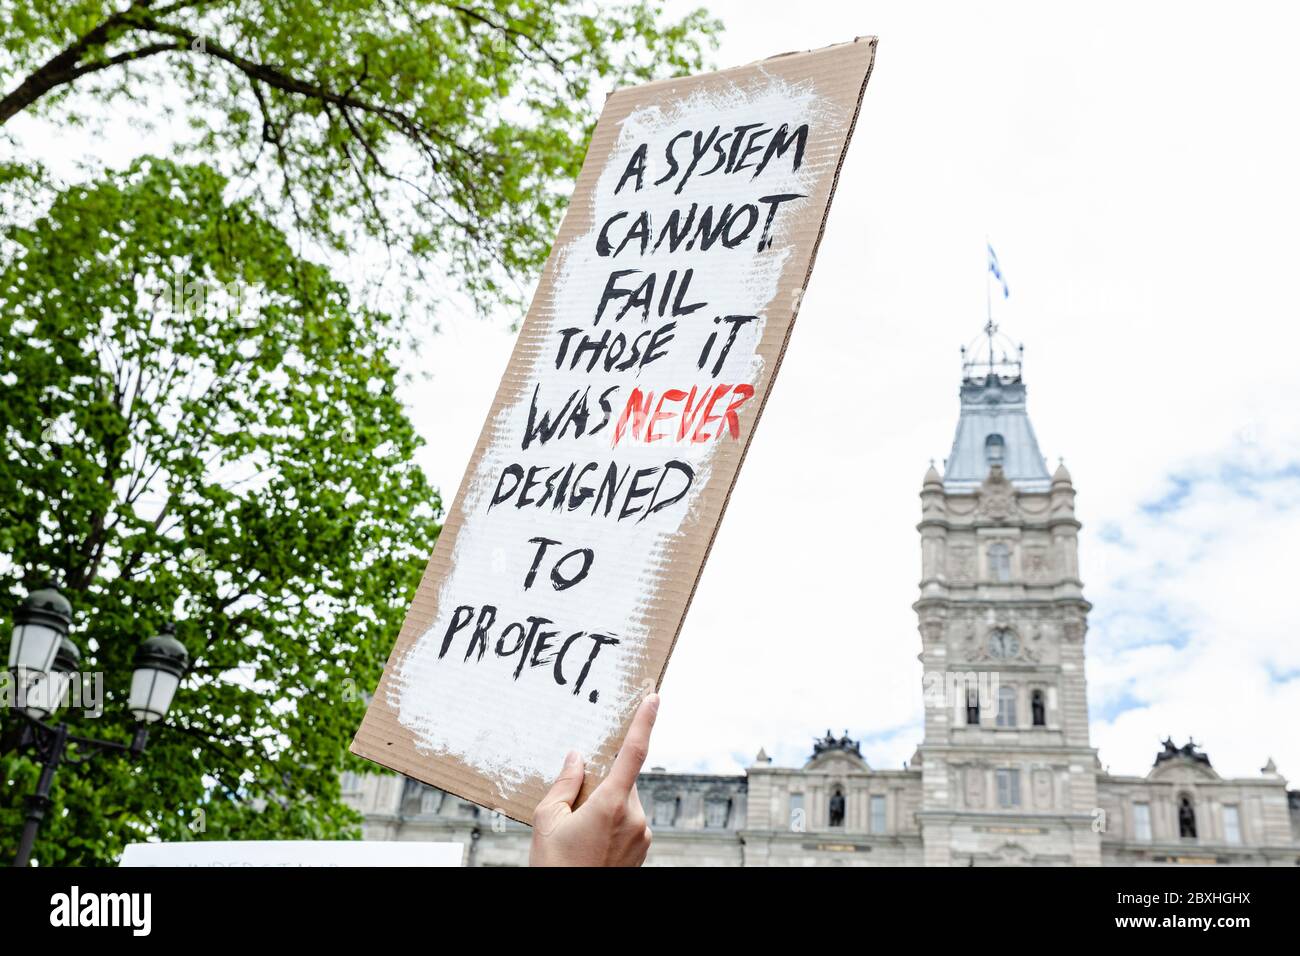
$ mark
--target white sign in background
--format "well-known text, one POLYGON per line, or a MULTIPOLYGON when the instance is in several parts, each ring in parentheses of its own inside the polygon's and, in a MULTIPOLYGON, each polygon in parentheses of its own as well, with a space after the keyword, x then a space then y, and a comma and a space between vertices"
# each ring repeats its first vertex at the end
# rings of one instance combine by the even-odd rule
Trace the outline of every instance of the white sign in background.
POLYGON ((301 841, 196 841, 192 842, 131 844, 126 847, 120 863, 122 867, 457 867, 462 865, 464 846, 455 842, 301 841))

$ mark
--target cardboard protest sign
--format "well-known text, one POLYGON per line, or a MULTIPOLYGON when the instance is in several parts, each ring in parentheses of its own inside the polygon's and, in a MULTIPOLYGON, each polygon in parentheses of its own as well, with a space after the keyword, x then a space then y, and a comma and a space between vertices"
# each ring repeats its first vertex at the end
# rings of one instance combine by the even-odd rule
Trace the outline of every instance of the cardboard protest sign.
POLYGON ((352 749, 360 755, 527 823, 569 748, 587 760, 586 794, 608 772, 640 698, 658 686, 793 325, 873 61, 874 38, 807 53, 790 54, 715 74, 673 79, 617 91, 606 102, 564 221, 460 490, 352 749))

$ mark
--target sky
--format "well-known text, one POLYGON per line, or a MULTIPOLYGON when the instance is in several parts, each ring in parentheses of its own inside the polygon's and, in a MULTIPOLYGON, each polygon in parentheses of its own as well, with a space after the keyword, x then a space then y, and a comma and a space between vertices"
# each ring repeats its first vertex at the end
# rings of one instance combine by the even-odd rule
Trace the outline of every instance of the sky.
MULTIPOLYGON (((1094 606, 1086 645, 1092 741, 1111 773, 1145 774, 1164 736, 1200 743, 1222 774, 1255 776, 1270 756, 1293 781, 1300 777, 1300 644, 1288 614, 1290 555, 1300 544, 1300 408, 1297 404, 1300 232, 1300 130, 1292 120, 1300 66, 1289 46, 1300 21, 1283 7, 1164 4, 803 3, 794 17, 788 4, 748 0, 707 4, 727 27, 714 60, 720 68, 871 34, 880 37, 877 60, 799 321, 670 664, 649 762, 675 771, 739 772, 764 747, 779 765, 802 765, 817 734, 850 730, 873 768, 900 768, 922 739, 919 644, 914 611, 920 565, 918 496, 926 465, 949 454, 958 413, 959 347, 977 337, 985 318, 985 237, 995 245, 1012 293, 994 317, 1024 349, 1030 414, 1051 467, 1063 456, 1076 482, 1084 592, 1094 606)), ((507 326, 448 314, 420 359, 431 376, 411 393, 414 418, 429 442, 423 463, 448 496, 458 484, 510 351, 507 326)))
MULTIPOLYGON (((726 27, 714 61, 721 67, 876 34, 879 52, 799 320, 670 664, 649 764, 679 771, 740 772, 762 747, 781 765, 802 765, 817 734, 851 732, 871 767, 900 768, 922 739, 920 644, 913 610, 920 570, 918 494, 927 465, 948 455, 958 415, 959 346, 973 341, 985 320, 985 239, 995 246, 1012 295, 994 308, 1003 332, 1024 345, 1029 414, 1052 467, 1063 456, 1076 482, 1084 592, 1093 604, 1087 646, 1092 742, 1112 773, 1145 774, 1164 737, 1195 738, 1222 774, 1254 776, 1271 756, 1283 774, 1300 781, 1300 644, 1289 616, 1291 554, 1300 547, 1300 405, 1297 394, 1300 304, 1300 125, 1293 122, 1300 66, 1292 48, 1300 10, 1279 5, 821 2, 709 2, 726 27)), ((417 377, 404 396, 425 445, 419 461, 450 503, 512 349, 514 315, 484 320, 449 303, 403 363, 417 377)), ((121 156, 157 146, 124 129, 95 148, 121 156)))

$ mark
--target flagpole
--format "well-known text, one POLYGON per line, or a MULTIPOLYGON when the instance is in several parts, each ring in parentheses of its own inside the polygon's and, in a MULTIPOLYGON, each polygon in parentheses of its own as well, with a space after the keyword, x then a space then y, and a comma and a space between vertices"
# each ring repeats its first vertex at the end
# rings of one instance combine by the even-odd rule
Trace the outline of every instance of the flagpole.
POLYGON ((990 275, 992 271, 992 260, 991 243, 986 235, 986 266, 985 270, 986 280, 986 323, 985 330, 989 340, 989 373, 991 376, 993 369, 993 346, 991 308, 991 282, 990 275))
POLYGON ((986 280, 986 319, 991 324, 991 282, 989 277, 991 272, 991 264, 989 260, 989 251, 991 243, 986 235, 986 266, 985 270, 986 280))

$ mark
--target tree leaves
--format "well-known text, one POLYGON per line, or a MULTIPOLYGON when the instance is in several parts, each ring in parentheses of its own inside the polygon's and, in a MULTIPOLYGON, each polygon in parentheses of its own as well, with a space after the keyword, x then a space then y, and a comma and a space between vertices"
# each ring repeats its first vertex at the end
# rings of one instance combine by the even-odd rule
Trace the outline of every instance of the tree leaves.
MULTIPOLYGON (((94 185, 64 190, 34 225, 5 232, 0 277, 0 417, 6 450, 0 465, 0 525, 7 531, 0 581, 0 617, 6 630, 22 593, 50 569, 63 575, 76 611, 74 631, 86 670, 104 673, 103 717, 66 711, 75 733, 129 740, 126 700, 134 648, 172 618, 194 662, 165 727, 157 728, 139 764, 113 756, 61 768, 35 857, 43 863, 109 863, 125 843, 149 835, 185 840, 201 816, 207 837, 330 837, 349 832, 356 818, 339 800, 338 774, 347 760, 346 745, 365 708, 357 690, 372 688, 437 533, 440 501, 411 459, 418 440, 397 398, 387 319, 358 308, 323 268, 300 258, 250 201, 226 202, 227 180, 213 169, 149 158, 94 185)), ((23 797, 36 781, 30 760, 0 759, 0 840, 17 839, 23 797)))
POLYGON ((160 84, 179 85, 198 135, 194 147, 204 159, 248 183, 260 209, 328 247, 344 251, 366 236, 408 253, 413 274, 432 280, 448 275, 482 307, 514 298, 514 291, 542 265, 590 131, 592 81, 634 82, 697 69, 718 25, 699 11, 665 24, 659 4, 645 0, 619 5, 571 0, 485 0, 469 3, 392 0, 252 0, 43 3, 0 0, 0 85, 9 91, 0 101, 0 125, 21 111, 61 110, 60 93, 92 90, 103 105, 130 98, 153 102, 160 84))

